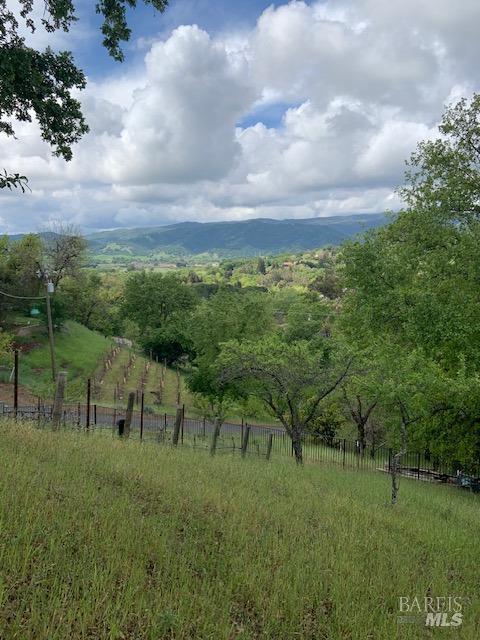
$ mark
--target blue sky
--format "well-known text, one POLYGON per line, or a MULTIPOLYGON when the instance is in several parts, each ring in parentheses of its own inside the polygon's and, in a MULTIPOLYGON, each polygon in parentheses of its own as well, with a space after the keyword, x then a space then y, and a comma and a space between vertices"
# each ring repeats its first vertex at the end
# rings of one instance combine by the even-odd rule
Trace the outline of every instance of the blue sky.
MULTIPOLYGON (((142 58, 143 49, 139 50, 137 45, 138 39, 142 38, 147 40, 164 37, 180 25, 195 24, 213 35, 224 32, 249 30, 254 27, 259 15, 272 4, 278 5, 287 4, 280 2, 273 3, 260 0, 240 0, 236 2, 231 0, 171 0, 165 12, 160 13, 140 0, 136 10, 128 9, 129 24, 132 29, 132 39, 124 48, 126 59, 124 64, 132 66, 142 58)), ((101 35, 96 32, 96 37, 86 41, 80 41, 74 49, 79 64, 92 79, 102 78, 106 73, 118 72, 118 64, 113 61, 101 44, 101 35)), ((77 15, 94 30, 99 29, 101 24, 101 17, 92 12, 92 1, 82 0, 78 4, 77 15)))
POLYGON ((34 231, 60 219, 86 230, 153 225, 190 220, 235 220, 259 217, 298 218, 384 211, 402 206, 394 188, 403 182, 404 163, 421 140, 434 138, 444 105, 480 90, 478 74, 480 7, 478 0, 462 0, 461 12, 452 0, 297 0, 272 4, 258 0, 173 0, 164 15, 141 3, 136 11, 128 11, 133 38, 124 48, 127 61, 121 65, 111 60, 101 45, 100 21, 90 0, 78 1, 78 22, 69 34, 48 34, 39 29, 31 40, 38 47, 70 48, 89 79, 87 88, 78 95, 91 130, 76 146, 71 163, 53 157, 49 146, 41 140, 36 122, 16 124, 17 139, 0 137, 0 167, 28 175, 32 191, 26 194, 0 192, 0 232, 34 231))

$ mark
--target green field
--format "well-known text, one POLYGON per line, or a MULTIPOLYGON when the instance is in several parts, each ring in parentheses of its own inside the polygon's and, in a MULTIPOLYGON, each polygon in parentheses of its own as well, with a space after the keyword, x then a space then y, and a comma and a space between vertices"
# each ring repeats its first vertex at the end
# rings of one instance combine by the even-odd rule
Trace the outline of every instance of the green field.
POLYGON ((5 421, 0 424, 0 522, 0 637, 38 640, 115 639, 141 640, 178 639, 336 639, 449 638, 477 639, 480 620, 478 605, 479 498, 457 490, 403 480, 399 506, 389 507, 387 477, 343 471, 325 466, 296 468, 291 461, 247 459, 226 455, 211 459, 206 452, 119 441, 103 434, 54 432, 5 421), (464 620, 461 629, 427 629, 421 625, 397 624, 399 596, 462 596, 464 620))
MULTIPOLYGON (((85 382, 88 377, 92 376, 105 354, 111 350, 112 346, 111 340, 75 322, 67 321, 59 332, 55 334, 55 350, 58 370, 67 369, 68 376, 67 393, 70 398, 76 399, 85 395, 85 382)), ((21 356, 20 363, 20 383, 25 386, 34 394, 49 399, 53 398, 53 386, 51 378, 51 369, 50 352, 47 338, 44 332, 28 339, 39 345, 21 356)))

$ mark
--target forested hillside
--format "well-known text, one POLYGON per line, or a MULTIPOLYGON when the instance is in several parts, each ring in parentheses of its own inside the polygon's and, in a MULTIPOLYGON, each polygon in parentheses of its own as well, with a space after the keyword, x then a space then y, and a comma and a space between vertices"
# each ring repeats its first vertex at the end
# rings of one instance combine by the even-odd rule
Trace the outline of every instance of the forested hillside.
POLYGON ((190 222, 144 229, 120 229, 92 234, 87 237, 90 249, 93 253, 145 255, 149 253, 162 251, 174 255, 193 255, 209 252, 224 256, 245 256, 306 250, 329 245, 337 245, 367 229, 385 224, 387 218, 381 214, 354 215, 293 220, 258 219, 235 222, 222 222, 206 223, 190 222))

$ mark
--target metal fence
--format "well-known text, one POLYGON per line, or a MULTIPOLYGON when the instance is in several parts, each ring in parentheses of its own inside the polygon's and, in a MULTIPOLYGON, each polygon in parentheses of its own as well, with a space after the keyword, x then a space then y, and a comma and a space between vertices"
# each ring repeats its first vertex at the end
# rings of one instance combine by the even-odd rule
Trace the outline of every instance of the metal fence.
MULTIPOLYGON (((306 435, 303 441, 303 460, 310 463, 330 463, 351 469, 390 472, 392 465, 393 451, 387 447, 368 444, 361 449, 359 441, 328 437, 318 437, 306 435)), ((283 428, 277 426, 224 422, 217 443, 217 451, 240 452, 247 428, 249 435, 246 453, 266 457, 270 445, 272 455, 293 456, 292 440, 283 428)), ((480 492, 480 464, 471 466, 466 470, 460 465, 445 465, 437 458, 421 452, 408 452, 401 457, 399 473, 404 476, 423 481, 452 484, 480 492)), ((62 421, 65 426, 81 429, 110 429, 117 432, 117 421, 125 415, 125 411, 93 404, 89 408, 87 404, 78 403, 64 405, 62 421)), ((172 442, 175 420, 175 415, 133 411, 130 437, 168 444, 172 442)), ((206 419, 182 417, 178 444, 209 449, 215 426, 206 419)), ((52 406, 39 404, 15 408, 0 404, 0 415, 9 415, 42 423, 51 420, 52 406)))

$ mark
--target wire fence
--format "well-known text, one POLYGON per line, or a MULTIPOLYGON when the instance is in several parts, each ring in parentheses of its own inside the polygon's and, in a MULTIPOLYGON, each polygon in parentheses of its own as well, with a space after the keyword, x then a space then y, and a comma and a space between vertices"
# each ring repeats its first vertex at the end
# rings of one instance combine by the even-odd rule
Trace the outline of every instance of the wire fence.
MULTIPOLYGON (((390 472, 392 468, 393 452, 390 448, 368 444, 363 447, 356 441, 332 437, 320 437, 305 435, 302 444, 304 462, 335 464, 349 469, 390 472)), ((225 422, 216 443, 216 450, 222 452, 241 453, 243 444, 245 453, 268 458, 272 455, 294 456, 292 442, 286 431, 278 426, 225 422)), ((445 465, 439 458, 418 452, 408 452, 401 457, 399 473, 404 476, 423 481, 451 484, 480 492, 480 465, 476 464, 464 470, 461 465, 445 465)), ((63 426, 79 429, 110 429, 114 433, 118 433, 118 421, 126 415, 124 410, 92 404, 75 403, 64 405, 62 419, 63 426)), ((167 413, 157 414, 133 410, 129 437, 166 444, 172 444, 176 417, 167 413)), ((182 416, 177 444, 207 449, 210 448, 215 429, 214 424, 206 419, 182 416)), ((13 407, 0 404, 0 415, 36 421, 42 424, 51 420, 53 407, 40 402, 36 405, 13 407)))

